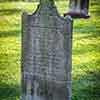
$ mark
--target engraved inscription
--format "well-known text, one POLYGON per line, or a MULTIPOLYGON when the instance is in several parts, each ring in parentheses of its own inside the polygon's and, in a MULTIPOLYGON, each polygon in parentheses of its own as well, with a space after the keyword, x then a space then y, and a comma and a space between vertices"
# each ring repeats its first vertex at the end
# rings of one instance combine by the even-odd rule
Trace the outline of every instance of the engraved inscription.
POLYGON ((64 43, 63 45, 64 38, 63 34, 60 33, 60 30, 57 30, 53 28, 51 29, 47 29, 47 32, 45 28, 42 28, 40 29, 32 27, 32 31, 30 32, 34 33, 33 38, 33 65, 34 65, 33 67, 34 75, 39 76, 44 76, 44 78, 46 74, 46 79, 50 81, 50 78, 52 82, 53 80, 58 81, 65 81, 64 72, 65 68, 64 68, 66 63, 65 62, 66 58, 64 52, 61 51, 64 51, 64 43), (42 32, 40 34, 39 31, 42 32), (38 31, 35 30, 40 30, 38 31))

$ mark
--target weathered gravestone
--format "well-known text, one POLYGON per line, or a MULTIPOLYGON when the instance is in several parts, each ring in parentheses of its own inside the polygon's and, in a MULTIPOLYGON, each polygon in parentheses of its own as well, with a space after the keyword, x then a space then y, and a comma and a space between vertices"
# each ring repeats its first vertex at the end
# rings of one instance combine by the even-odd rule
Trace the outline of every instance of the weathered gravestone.
POLYGON ((30 15, 29 15, 26 13, 23 14, 23 16, 22 21, 23 19, 22 25, 23 23, 22 29, 23 33, 22 34, 22 100, 70 100, 71 96, 71 58, 72 52, 71 48, 72 44, 72 19, 68 17, 64 18, 59 15, 55 6, 53 2, 53 0, 41 0, 38 8, 34 14, 30 15))

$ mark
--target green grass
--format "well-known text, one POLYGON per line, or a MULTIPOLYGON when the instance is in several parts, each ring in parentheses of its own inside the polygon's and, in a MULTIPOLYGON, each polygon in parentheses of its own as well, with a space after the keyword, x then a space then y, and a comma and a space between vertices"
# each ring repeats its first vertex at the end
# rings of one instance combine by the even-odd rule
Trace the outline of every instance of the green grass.
MULTIPOLYGON (((73 41, 73 58, 72 56, 73 61, 72 78, 73 78, 72 87, 72 100, 100 100, 100 27, 100 21, 99 10, 100 8, 98 0, 92 0, 91 3, 90 9, 91 17, 88 19, 78 19, 74 20, 74 24, 73 41)), ((23 11, 27 11, 31 13, 31 12, 35 11, 37 4, 38 3, 34 3, 14 2, 7 2, 5 3, 0 3, 0 100, 19 100, 20 96, 20 78, 21 58, 21 16, 23 11)), ((67 9, 66 6, 68 6, 68 2, 64 1, 57 1, 56 4, 60 14, 62 15, 67 9)))

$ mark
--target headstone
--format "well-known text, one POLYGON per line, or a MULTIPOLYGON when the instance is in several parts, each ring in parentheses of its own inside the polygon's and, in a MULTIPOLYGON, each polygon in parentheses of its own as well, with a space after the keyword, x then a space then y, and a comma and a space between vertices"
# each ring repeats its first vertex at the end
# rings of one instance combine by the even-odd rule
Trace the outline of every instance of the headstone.
POLYGON ((66 17, 66 18, 60 16, 54 4, 53 0, 41 0, 36 12, 31 15, 24 13, 22 19, 22 100, 70 100, 71 98, 71 64, 72 46, 72 25, 73 21, 70 17, 66 17))
POLYGON ((89 18, 90 17, 89 14, 89 0, 68 0, 70 1, 69 4, 69 11, 68 12, 64 14, 64 16, 69 15, 74 18, 89 18))

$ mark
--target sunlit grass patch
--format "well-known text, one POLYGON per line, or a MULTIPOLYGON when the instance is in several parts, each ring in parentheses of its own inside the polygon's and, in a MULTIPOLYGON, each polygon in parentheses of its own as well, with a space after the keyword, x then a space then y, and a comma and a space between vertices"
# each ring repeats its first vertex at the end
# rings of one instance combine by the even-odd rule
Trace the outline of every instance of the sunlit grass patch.
POLYGON ((0 3, 0 11, 6 11, 4 12, 9 11, 13 11, 11 12, 16 11, 14 12, 19 11, 24 11, 22 10, 32 11, 36 9, 38 4, 38 2, 32 2, 34 3, 30 2, 32 3, 26 2, 5 2, 7 3, 4 2, 2 3, 0 3))
POLYGON ((59 0, 55 2, 55 4, 57 8, 60 15, 63 16, 65 12, 69 11, 68 10, 68 6, 69 2, 65 0, 64 2, 63 2, 59 0), (65 2, 67 3, 64 3, 65 2))

